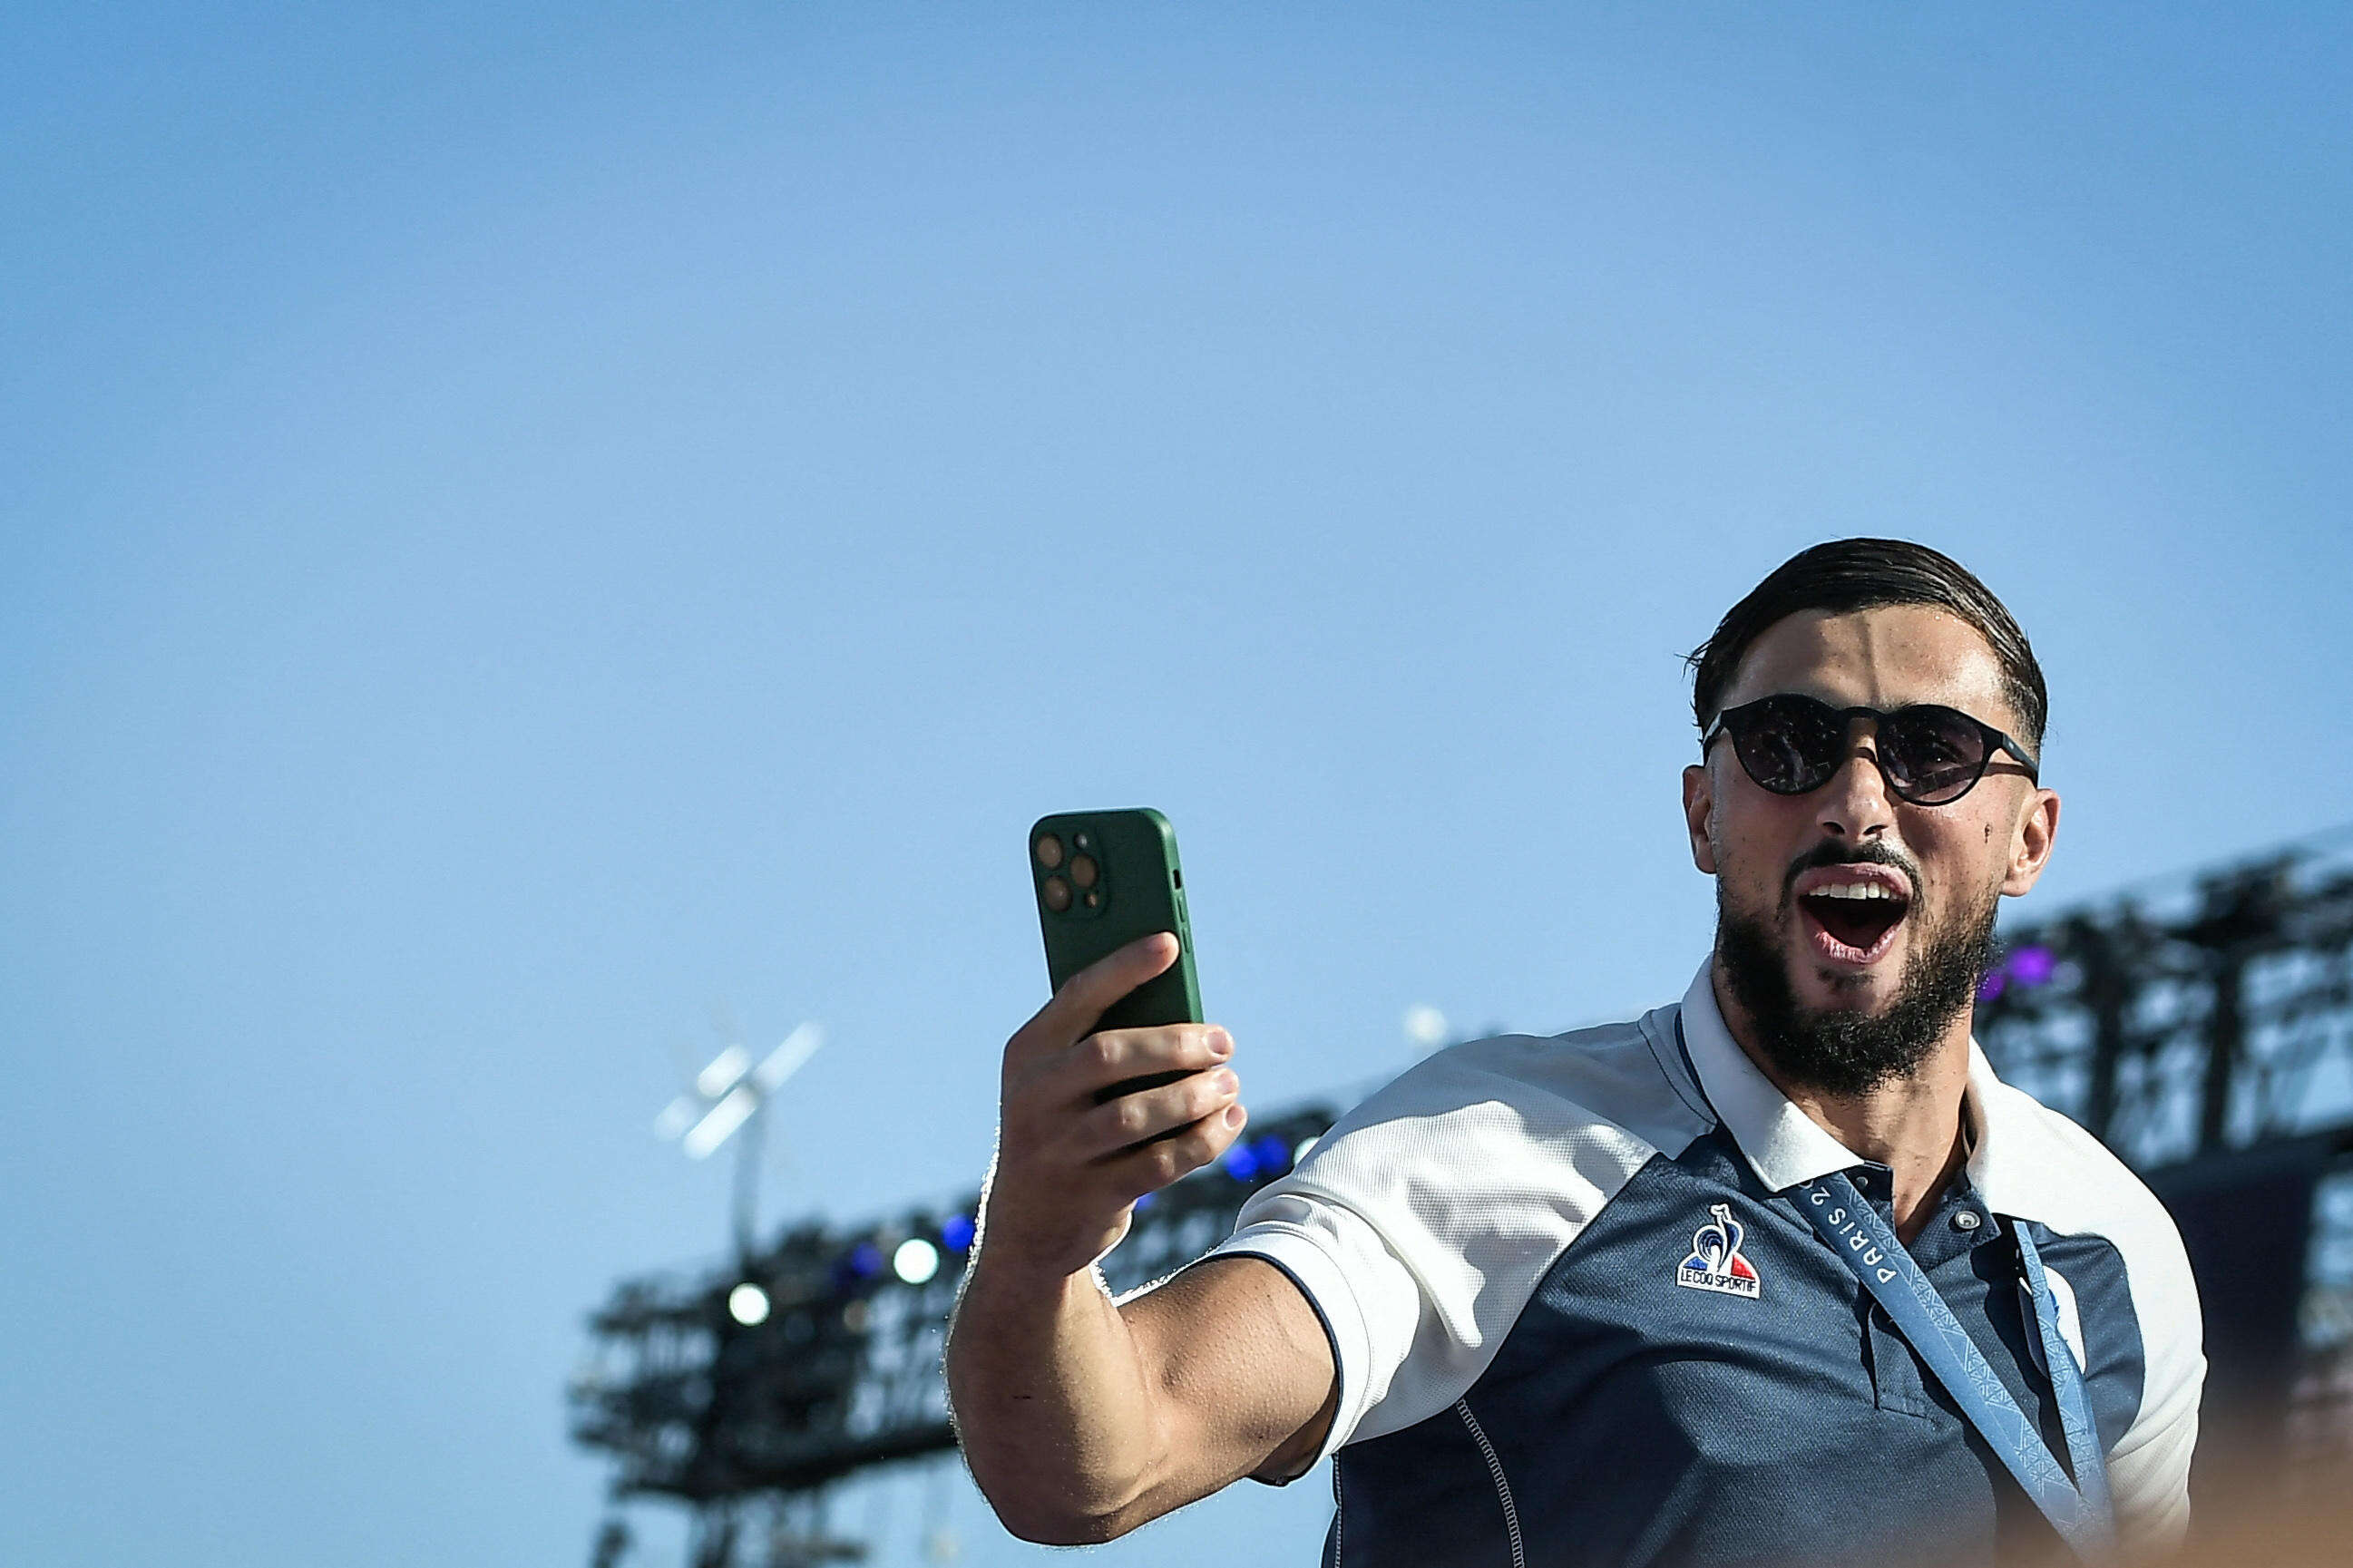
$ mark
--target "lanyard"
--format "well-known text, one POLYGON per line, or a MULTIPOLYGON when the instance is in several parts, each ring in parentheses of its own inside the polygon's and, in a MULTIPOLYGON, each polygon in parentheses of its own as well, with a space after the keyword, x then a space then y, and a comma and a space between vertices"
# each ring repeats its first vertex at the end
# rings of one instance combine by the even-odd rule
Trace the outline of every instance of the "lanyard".
POLYGON ((2074 1472, 2073 1482, 1908 1251, 1841 1171, 1799 1186, 1797 1205, 1883 1309, 2039 1509, 2080 1557, 2102 1555, 2112 1537, 2113 1525, 2104 1459, 2073 1355, 2060 1331, 2058 1308, 2036 1249, 2022 1223, 2012 1223, 2074 1472))
POLYGON ((2112 1502, 2103 1451, 2091 1414, 2081 1370, 2061 1331, 2059 1307, 2036 1247, 2024 1222, 2013 1219, 2013 1229, 2030 1293, 2033 1298, 2046 1369, 2059 1409, 2075 1484, 2088 1507, 2100 1518, 2113 1522, 2112 1502))

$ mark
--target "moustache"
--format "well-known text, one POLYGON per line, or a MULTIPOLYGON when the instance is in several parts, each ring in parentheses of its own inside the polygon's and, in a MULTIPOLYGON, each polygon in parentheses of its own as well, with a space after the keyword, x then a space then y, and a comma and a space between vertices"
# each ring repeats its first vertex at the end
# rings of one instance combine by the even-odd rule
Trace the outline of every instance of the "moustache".
POLYGON ((1921 881, 1917 867, 1910 858, 1878 842, 1852 844, 1827 839, 1793 860, 1784 877, 1783 901, 1785 905, 1792 899, 1795 881, 1807 871, 1845 865, 1872 864, 1892 867, 1904 876, 1909 888, 1912 902, 1916 905, 1922 900, 1921 881))

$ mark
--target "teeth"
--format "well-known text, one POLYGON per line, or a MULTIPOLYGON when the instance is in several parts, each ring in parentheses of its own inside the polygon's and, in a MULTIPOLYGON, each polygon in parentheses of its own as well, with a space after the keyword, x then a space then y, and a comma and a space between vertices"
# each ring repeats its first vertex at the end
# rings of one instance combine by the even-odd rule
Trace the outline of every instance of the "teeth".
POLYGON ((1809 896, 1852 900, 1897 900, 1898 895, 1883 884, 1875 881, 1822 886, 1812 889, 1809 896))

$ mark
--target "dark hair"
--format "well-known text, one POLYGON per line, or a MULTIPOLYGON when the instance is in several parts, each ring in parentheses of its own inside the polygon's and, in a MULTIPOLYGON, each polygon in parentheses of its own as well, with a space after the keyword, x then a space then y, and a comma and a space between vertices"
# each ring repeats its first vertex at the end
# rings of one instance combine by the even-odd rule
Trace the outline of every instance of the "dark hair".
POLYGON ((1686 658, 1694 675, 1694 711, 1703 733, 1716 718, 1720 700, 1748 648, 1767 629, 1792 614, 1816 610, 1841 614, 1893 605, 1925 605, 1949 611, 1982 634, 2000 665, 2005 697, 2018 718, 2020 741, 2039 754, 2047 717, 2047 692, 2042 674, 2024 632, 2000 599, 1966 568, 1933 548, 1905 541, 1862 538, 1829 542, 1810 547, 1779 565, 1725 614, 1712 636, 1686 658))

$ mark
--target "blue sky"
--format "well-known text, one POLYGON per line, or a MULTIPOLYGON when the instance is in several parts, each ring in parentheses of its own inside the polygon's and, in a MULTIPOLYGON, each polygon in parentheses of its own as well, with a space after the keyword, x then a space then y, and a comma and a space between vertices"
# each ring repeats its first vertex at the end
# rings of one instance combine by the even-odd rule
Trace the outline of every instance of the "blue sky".
MULTIPOLYGON (((1820 537, 1894 531, 1956 552, 2019 612, 2054 690, 2045 775, 2066 800, 2057 865, 2023 912, 2353 819, 2348 725, 2353 29, 2337 7, 1729 6, 868 6, 69 8, 0 25, 0 1511, 25 1562, 252 1565, 584 1563, 604 1471, 565 1440, 561 1385, 615 1277, 717 1256, 727 1175, 654 1141, 648 1125, 731 1016, 757 1045, 813 1016, 832 1035, 779 1112, 766 1211, 869 1216, 968 1186, 988 1152, 997 1047, 1043 991, 1019 842, 1044 810, 1153 803, 1183 835, 1208 1007, 1237 1034, 1249 1097, 1269 1106, 1405 1065, 1404 1009, 1549 1031, 1674 994, 1705 948, 1711 898, 1681 842, 1675 774, 1693 749, 1679 655, 1766 569, 1820 537)), ((1217 1500, 1095 1560, 1308 1562, 1328 1506, 1314 1482, 1217 1500)), ((841 1500, 892 1563, 914 1562, 913 1479, 841 1500)), ((944 1502, 970 1563, 1029 1563, 958 1485, 944 1502)))

